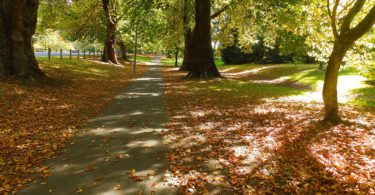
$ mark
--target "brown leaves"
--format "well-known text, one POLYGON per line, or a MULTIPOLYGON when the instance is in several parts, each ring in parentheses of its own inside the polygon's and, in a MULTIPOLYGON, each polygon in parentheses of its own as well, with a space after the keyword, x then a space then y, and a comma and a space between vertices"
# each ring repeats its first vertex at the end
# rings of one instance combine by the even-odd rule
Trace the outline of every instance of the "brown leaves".
POLYGON ((90 172, 95 170, 96 168, 95 167, 91 165, 88 165, 86 166, 84 171, 86 172, 90 172))
POLYGON ((129 178, 135 182, 139 182, 144 180, 143 179, 142 177, 137 175, 136 172, 136 170, 135 169, 131 169, 128 173, 129 178))
POLYGON ((18 81, 14 82, 0 80, 0 164, 0 194, 14 193, 23 187, 26 183, 30 182, 34 174, 38 174, 45 178, 49 176, 49 169, 38 170, 37 168, 46 160, 56 155, 61 148, 65 146, 76 133, 76 129, 79 129, 90 118, 97 115, 116 94, 133 78, 141 74, 146 68, 140 67, 137 75, 132 74, 129 67, 122 68, 103 65, 98 65, 94 63, 70 61, 55 64, 43 62, 42 65, 43 70, 48 74, 51 79, 48 83, 38 85, 34 84, 26 85, 18 81), (69 63, 77 63, 75 66, 69 63))
POLYGON ((375 136, 373 123, 374 113, 342 106, 342 114, 347 122, 338 126, 323 126, 319 121, 322 115, 322 104, 317 103, 289 102, 273 98, 266 101, 262 100, 258 94, 244 94, 231 91, 236 86, 232 85, 222 90, 222 86, 226 86, 229 81, 225 80, 201 82, 180 79, 181 74, 166 72, 164 77, 167 82, 165 104, 170 117, 168 126, 169 130, 163 134, 173 147, 173 151, 168 154, 167 158, 172 165, 165 179, 169 184, 176 186, 182 193, 194 193, 198 191, 204 191, 205 186, 216 185, 220 182, 240 194, 290 193, 305 194, 313 192, 324 194, 337 194, 350 193, 369 194, 373 193, 375 166, 372 159, 375 159, 374 144, 375 136))

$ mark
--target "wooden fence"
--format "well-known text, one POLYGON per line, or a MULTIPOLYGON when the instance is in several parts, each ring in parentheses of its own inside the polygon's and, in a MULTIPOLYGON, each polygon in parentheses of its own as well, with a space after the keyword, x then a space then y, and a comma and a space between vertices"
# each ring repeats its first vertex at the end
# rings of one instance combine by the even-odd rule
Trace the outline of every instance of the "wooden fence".
POLYGON ((49 48, 45 51, 39 52, 35 52, 35 54, 36 56, 47 57, 49 61, 50 59, 54 57, 58 57, 60 59, 64 59, 62 58, 67 57, 70 59, 76 58, 77 59, 84 59, 89 58, 98 57, 102 56, 103 52, 101 51, 86 51, 74 50, 64 51, 61 49, 57 50, 56 52, 52 52, 52 50, 53 49, 49 48))

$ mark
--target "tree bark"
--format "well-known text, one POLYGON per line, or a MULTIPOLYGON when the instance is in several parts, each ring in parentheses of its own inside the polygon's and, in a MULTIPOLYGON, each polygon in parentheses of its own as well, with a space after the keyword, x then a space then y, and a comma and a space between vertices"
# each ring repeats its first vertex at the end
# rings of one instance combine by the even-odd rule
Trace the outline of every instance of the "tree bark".
POLYGON ((190 44, 192 33, 190 28, 189 27, 186 31, 185 29, 184 42, 184 55, 182 65, 180 68, 180 71, 189 71, 190 69, 189 67, 191 64, 192 59, 191 54, 192 53, 191 50, 190 44))
POLYGON ((32 80, 40 80, 46 77, 44 73, 41 71, 35 58, 32 42, 32 37, 35 32, 37 21, 37 12, 39 4, 39 0, 30 0, 26 1, 22 0, 14 0, 12 1, 2 1, 0 4, 0 75, 22 78, 32 80))
POLYGON ((191 37, 192 31, 189 25, 189 12, 188 14, 189 8, 189 2, 188 0, 184 0, 183 26, 184 30, 184 53, 182 65, 180 68, 180 71, 188 71, 189 69, 189 64, 191 64, 191 54, 189 45, 191 37))
POLYGON ((348 14, 344 16, 342 24, 339 32, 337 31, 336 24, 337 24, 336 17, 336 11, 339 1, 335 1, 334 9, 331 14, 330 6, 328 0, 328 11, 331 19, 331 23, 333 32, 335 38, 334 47, 329 60, 326 73, 323 90, 323 97, 325 109, 325 114, 324 121, 329 122, 338 123, 341 119, 339 115, 338 107, 337 88, 337 83, 339 72, 339 70, 346 52, 350 49, 355 42, 357 40, 370 30, 375 23, 375 4, 367 14, 355 27, 351 28, 351 24, 354 18, 361 10, 364 4, 365 0, 359 0, 355 2, 352 8, 350 8, 348 14))
POLYGON ((196 0, 195 9, 195 27, 191 39, 190 45, 191 49, 191 69, 187 77, 194 77, 204 79, 212 78, 221 76, 217 69, 214 61, 212 45, 211 38, 211 0, 196 0))
POLYGON ((178 59, 179 49, 180 48, 176 47, 175 52, 175 67, 178 67, 178 59))
POLYGON ((340 67, 344 57, 349 47, 345 44, 340 41, 336 41, 334 45, 333 51, 329 59, 327 68, 323 90, 323 97, 325 108, 325 114, 324 121, 337 122, 341 121, 339 114, 338 106, 337 89, 337 84, 339 72, 340 67))
POLYGON ((129 59, 127 57, 127 51, 125 43, 122 41, 117 41, 118 46, 120 47, 121 53, 121 59, 125 60, 129 59))
POLYGON ((115 50, 116 39, 115 35, 116 29, 116 22, 114 22, 111 16, 109 9, 109 0, 102 0, 102 4, 105 15, 107 21, 106 28, 106 37, 104 43, 104 48, 102 57, 102 61, 106 62, 110 62, 115 64, 119 64, 119 62, 118 62, 115 50))

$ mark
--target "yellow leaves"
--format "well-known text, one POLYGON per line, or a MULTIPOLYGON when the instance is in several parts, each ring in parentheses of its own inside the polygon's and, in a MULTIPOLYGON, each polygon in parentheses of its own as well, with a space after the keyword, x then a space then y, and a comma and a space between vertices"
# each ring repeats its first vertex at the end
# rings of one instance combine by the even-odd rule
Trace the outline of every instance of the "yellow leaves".
POLYGON ((112 188, 112 189, 117 190, 121 190, 121 185, 119 184, 115 184, 112 188))
POLYGON ((84 188, 82 186, 78 186, 76 189, 76 193, 80 193, 84 192, 84 188))
POLYGON ((137 175, 136 176, 136 171, 135 169, 131 169, 128 173, 129 178, 135 182, 138 182, 143 181, 142 177, 137 175))

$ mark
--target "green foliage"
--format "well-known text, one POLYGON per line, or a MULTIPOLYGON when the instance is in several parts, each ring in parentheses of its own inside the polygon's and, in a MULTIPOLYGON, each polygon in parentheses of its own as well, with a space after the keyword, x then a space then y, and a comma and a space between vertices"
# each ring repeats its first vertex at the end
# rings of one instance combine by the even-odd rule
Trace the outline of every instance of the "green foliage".
POLYGON ((53 50, 61 49, 65 50, 74 49, 74 47, 73 43, 68 41, 61 36, 59 31, 54 31, 51 29, 46 29, 43 33, 39 33, 34 36, 34 47, 36 51, 40 50, 44 50, 44 52, 47 48, 51 48, 53 50))

